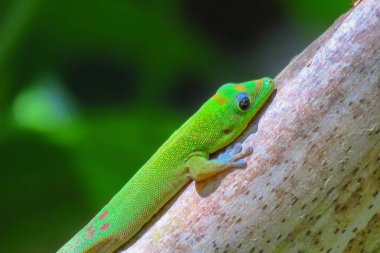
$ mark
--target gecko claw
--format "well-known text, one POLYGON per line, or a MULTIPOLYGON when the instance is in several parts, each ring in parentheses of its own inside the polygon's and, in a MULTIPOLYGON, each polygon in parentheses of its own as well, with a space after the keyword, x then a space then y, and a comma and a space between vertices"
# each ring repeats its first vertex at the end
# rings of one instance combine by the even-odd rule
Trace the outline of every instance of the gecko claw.
POLYGON ((240 143, 236 143, 233 147, 231 152, 230 153, 231 155, 235 155, 239 153, 240 151, 241 153, 242 148, 242 144, 240 143))

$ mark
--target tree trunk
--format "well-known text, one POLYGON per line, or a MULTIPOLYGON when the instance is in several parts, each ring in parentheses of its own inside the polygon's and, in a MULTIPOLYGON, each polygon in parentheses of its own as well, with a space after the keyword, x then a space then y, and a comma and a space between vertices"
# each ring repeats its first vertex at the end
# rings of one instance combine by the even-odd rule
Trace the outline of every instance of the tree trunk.
POLYGON ((154 218, 121 252, 256 252, 380 252, 380 14, 380 0, 364 0, 336 21, 334 25, 292 61, 275 79, 277 91, 259 116, 241 138, 245 146, 252 146, 255 152, 248 160, 248 168, 221 175, 207 183, 202 190, 192 182, 154 218))

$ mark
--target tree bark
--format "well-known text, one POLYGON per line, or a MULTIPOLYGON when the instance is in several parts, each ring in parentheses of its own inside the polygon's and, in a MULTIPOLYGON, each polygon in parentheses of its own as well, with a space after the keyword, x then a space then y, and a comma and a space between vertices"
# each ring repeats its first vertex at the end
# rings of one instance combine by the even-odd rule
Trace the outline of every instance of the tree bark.
POLYGON ((380 14, 380 0, 364 0, 336 21, 333 26, 294 59, 275 79, 277 90, 259 116, 240 139, 245 145, 254 147, 254 153, 248 160, 248 168, 221 175, 207 183, 202 190, 192 182, 154 218, 121 252, 258 252, 380 252, 380 14))

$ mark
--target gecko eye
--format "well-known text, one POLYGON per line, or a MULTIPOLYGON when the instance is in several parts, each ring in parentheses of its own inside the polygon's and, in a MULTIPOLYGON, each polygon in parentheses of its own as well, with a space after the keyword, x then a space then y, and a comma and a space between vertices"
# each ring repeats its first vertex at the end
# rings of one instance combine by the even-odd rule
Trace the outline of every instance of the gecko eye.
POLYGON ((245 111, 249 109, 250 107, 250 100, 248 94, 244 93, 241 93, 237 95, 236 100, 238 101, 239 107, 241 110, 245 111))

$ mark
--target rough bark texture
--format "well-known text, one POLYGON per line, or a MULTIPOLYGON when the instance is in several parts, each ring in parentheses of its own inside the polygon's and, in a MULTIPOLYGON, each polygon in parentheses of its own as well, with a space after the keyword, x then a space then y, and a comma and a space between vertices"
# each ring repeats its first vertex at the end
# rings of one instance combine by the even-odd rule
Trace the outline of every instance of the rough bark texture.
POLYGON ((334 25, 289 64, 276 78, 277 90, 269 104, 242 137, 246 146, 254 147, 254 154, 250 157, 248 169, 234 171, 213 180, 200 191, 193 182, 182 192, 143 229, 135 239, 124 248, 122 252, 247 252, 380 252, 380 14, 380 0, 365 0, 336 21, 334 25))

